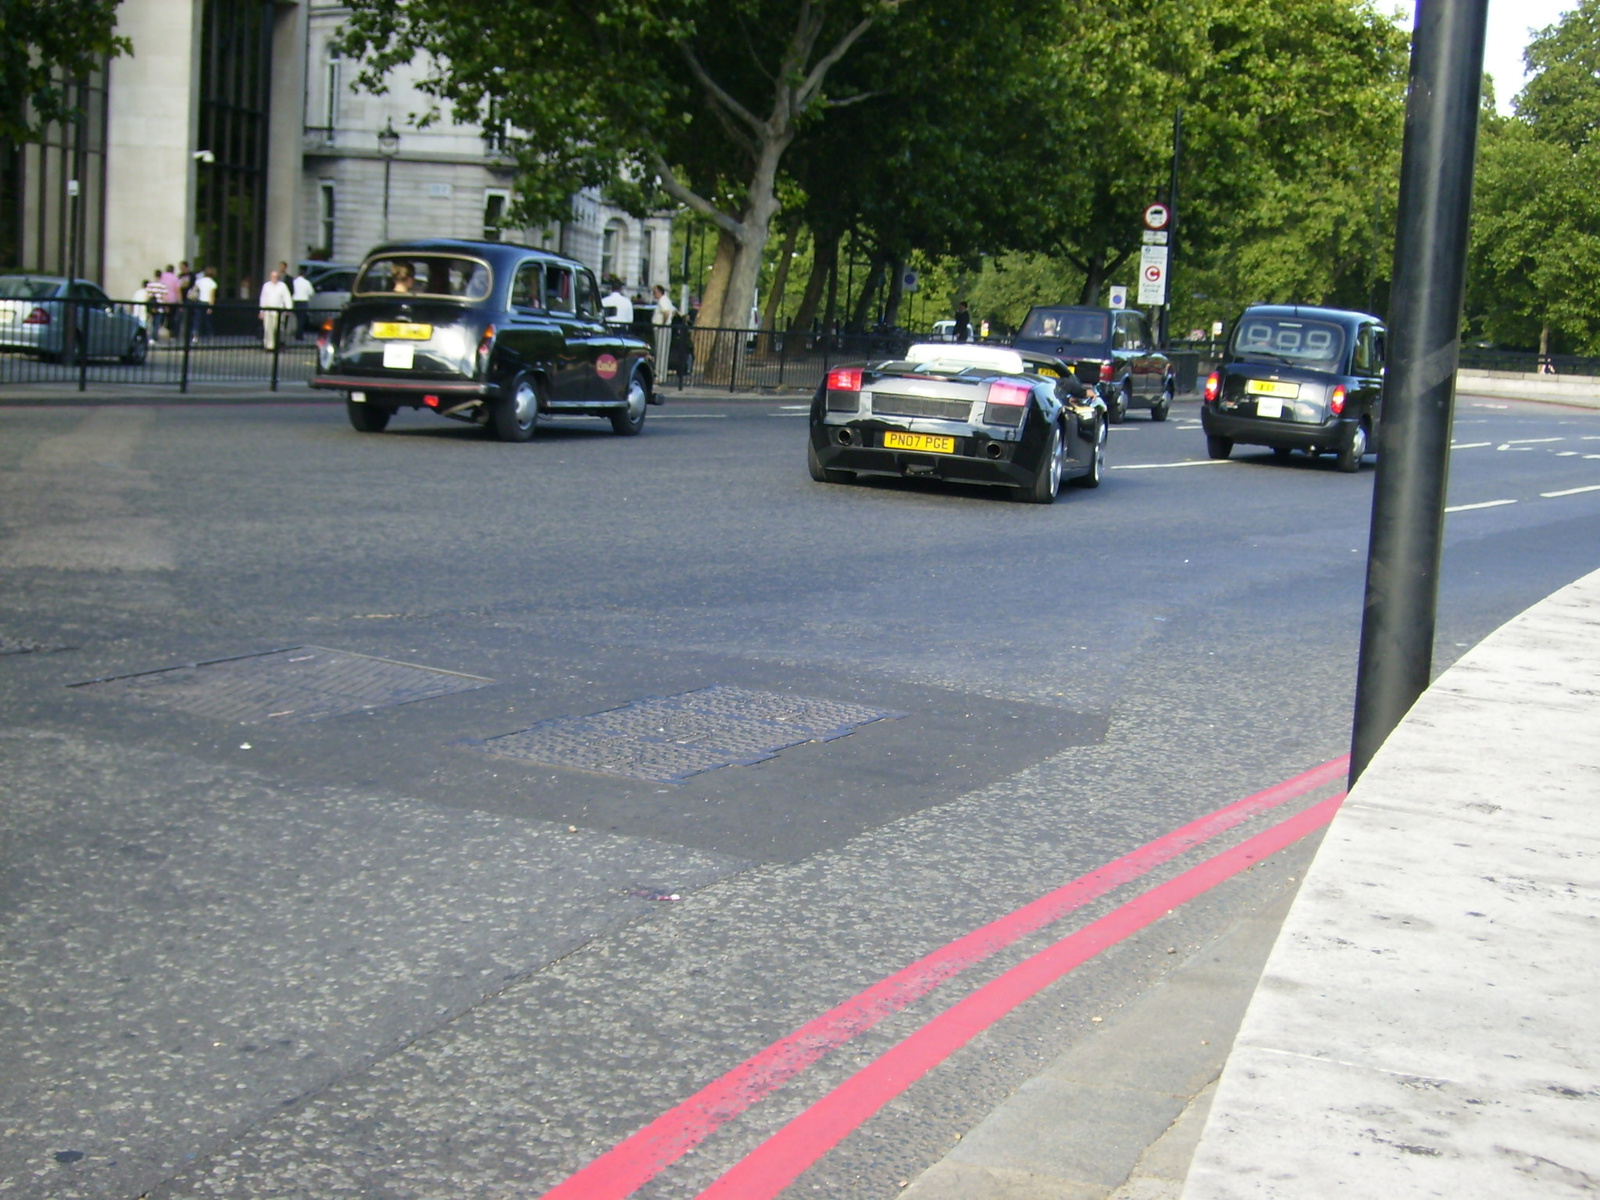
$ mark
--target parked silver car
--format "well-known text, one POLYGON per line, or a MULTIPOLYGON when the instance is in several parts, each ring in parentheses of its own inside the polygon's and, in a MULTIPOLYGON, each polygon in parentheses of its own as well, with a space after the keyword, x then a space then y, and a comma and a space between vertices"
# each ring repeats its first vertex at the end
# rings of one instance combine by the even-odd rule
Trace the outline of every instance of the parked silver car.
POLYGON ((122 309, 92 282, 43 275, 0 275, 0 349, 30 351, 46 361, 115 358, 132 365, 144 362, 150 336, 142 318, 122 309))

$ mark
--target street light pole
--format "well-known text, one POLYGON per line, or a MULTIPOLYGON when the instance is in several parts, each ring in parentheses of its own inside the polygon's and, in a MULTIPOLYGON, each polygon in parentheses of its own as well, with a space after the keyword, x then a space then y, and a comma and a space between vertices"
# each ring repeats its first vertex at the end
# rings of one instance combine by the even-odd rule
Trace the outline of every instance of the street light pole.
POLYGON ((382 241, 387 242, 389 238, 389 221, 391 170, 392 163, 398 152, 400 136, 392 127, 392 117, 386 123, 386 128, 377 135, 379 153, 384 158, 384 186, 382 216, 382 241))
POLYGON ((1393 274, 1387 368, 1372 516, 1350 773, 1352 784, 1430 682, 1449 453, 1488 0, 1418 0, 1412 49, 1393 274))

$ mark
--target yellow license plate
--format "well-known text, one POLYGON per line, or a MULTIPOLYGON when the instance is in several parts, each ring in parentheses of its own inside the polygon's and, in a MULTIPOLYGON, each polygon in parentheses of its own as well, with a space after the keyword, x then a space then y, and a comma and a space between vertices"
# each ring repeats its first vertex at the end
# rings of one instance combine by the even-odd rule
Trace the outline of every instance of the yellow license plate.
POLYGON ((1047 378, 1060 378, 1059 372, 1049 367, 1037 367, 1034 373, 1047 378))
POLYGON ((885 431, 883 444, 885 448, 945 454, 953 454, 956 449, 956 441, 955 437, 919 434, 896 431, 885 431))
POLYGON ((371 327, 372 337, 379 339, 395 339, 426 340, 430 338, 432 333, 432 324, 405 323, 401 322, 374 322, 371 327))
POLYGON ((1247 395, 1271 396, 1286 399, 1294 399, 1298 397, 1300 387, 1299 383, 1289 383, 1266 380, 1246 380, 1244 390, 1247 395))

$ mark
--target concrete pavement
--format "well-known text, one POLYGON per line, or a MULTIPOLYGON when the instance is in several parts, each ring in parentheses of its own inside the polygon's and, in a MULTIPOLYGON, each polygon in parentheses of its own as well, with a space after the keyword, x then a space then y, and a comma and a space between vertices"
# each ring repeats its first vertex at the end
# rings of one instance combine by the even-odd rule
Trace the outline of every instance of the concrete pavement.
POLYGON ((917 1200, 1238 1200, 1275 1197, 1539 1197, 1600 1192, 1600 1043, 1595 1020, 1600 974, 1594 952, 1600 908, 1600 571, 1559 591, 1502 627, 1442 675, 1386 743, 1331 825, 1267 957, 1272 921, 1249 923, 1196 956, 1138 1004, 1023 1087, 906 1191, 917 1200), (1141 1113, 1142 1127, 1116 1117, 1122 1107, 1141 1113), (1266 958, 1258 987, 1240 986, 1266 958))

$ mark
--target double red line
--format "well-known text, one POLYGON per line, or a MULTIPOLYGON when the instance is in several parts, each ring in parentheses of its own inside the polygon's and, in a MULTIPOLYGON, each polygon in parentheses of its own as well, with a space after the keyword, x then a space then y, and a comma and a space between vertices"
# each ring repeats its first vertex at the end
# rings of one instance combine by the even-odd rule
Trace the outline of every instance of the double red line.
MULTIPOLYGON (((902 1009, 965 969, 1074 910, 1260 814, 1345 776, 1349 759, 1341 757, 1211 813, 1153 841, 944 946, 826 1012, 735 1067, 545 1193, 544 1200, 622 1200, 719 1129, 832 1050, 902 1009)), ((700 1200, 764 1200, 777 1194, 848 1134, 966 1042, 1085 961, 1219 883, 1329 823, 1343 798, 1342 794, 1311 807, 1141 895, 1027 959, 945 1011, 796 1117, 702 1192, 700 1200)))

